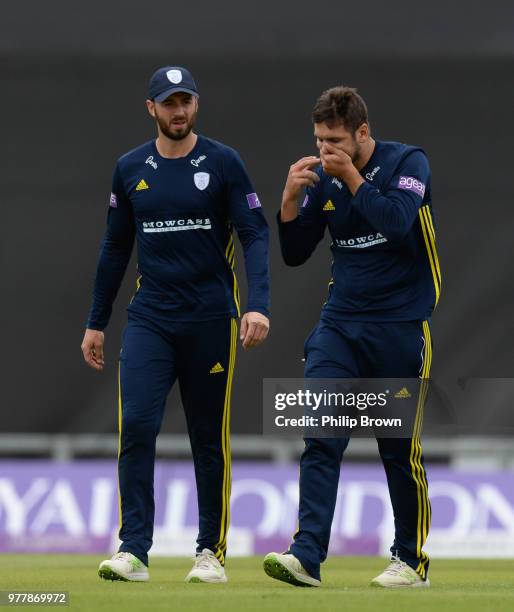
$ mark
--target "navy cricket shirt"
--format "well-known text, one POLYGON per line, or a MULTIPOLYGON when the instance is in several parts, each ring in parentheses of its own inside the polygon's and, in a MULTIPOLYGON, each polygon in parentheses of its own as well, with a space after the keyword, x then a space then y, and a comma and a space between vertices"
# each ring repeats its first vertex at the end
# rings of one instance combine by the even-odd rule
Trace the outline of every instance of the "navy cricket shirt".
POLYGON ((278 217, 282 254, 286 263, 293 266, 300 265, 308 259, 328 228, 332 239, 331 250, 333 255, 332 276, 329 285, 329 296, 322 310, 342 320, 371 321, 394 321, 421 320, 429 318, 439 298, 441 287, 441 275, 435 244, 429 165, 425 153, 419 148, 393 142, 376 141, 374 152, 361 173, 365 181, 353 196, 343 181, 325 174, 320 166, 316 171, 321 179, 314 187, 308 188, 297 218, 289 222, 281 222, 279 213, 278 217))
POLYGON ((135 237, 137 240, 138 266, 137 292, 128 309, 132 312, 173 321, 206 320, 239 315, 239 293, 234 273, 234 244, 232 230, 236 230, 243 248, 249 293, 247 309, 269 315, 268 228, 260 203, 241 159, 236 151, 214 140, 198 136, 197 143, 189 155, 174 159, 162 158, 152 140, 122 156, 118 161, 114 173, 106 233, 102 244, 94 288, 93 302, 86 327, 101 330, 107 326, 115 299, 129 260, 135 237))

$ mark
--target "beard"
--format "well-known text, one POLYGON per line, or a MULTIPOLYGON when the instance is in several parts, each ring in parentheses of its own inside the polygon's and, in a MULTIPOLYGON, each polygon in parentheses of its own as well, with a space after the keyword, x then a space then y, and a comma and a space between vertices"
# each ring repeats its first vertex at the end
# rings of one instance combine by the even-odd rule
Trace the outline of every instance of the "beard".
POLYGON ((155 118, 161 132, 171 140, 178 141, 182 140, 188 136, 192 130, 195 124, 198 111, 196 110, 188 122, 186 118, 186 123, 179 127, 175 127, 167 122, 164 118, 159 116, 156 111, 155 118))
POLYGON ((356 165, 359 160, 360 160, 362 152, 362 149, 359 143, 357 143, 354 138, 354 147, 353 152, 349 153, 349 154, 354 165, 356 165))

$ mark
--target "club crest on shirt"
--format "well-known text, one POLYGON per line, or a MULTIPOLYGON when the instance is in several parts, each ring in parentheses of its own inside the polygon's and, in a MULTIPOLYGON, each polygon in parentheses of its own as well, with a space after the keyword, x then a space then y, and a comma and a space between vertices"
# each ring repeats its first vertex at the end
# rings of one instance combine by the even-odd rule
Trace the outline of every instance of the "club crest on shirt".
POLYGON ((199 190, 205 190, 209 184, 210 176, 208 173, 202 172, 198 172, 194 174, 194 182, 196 186, 199 190))

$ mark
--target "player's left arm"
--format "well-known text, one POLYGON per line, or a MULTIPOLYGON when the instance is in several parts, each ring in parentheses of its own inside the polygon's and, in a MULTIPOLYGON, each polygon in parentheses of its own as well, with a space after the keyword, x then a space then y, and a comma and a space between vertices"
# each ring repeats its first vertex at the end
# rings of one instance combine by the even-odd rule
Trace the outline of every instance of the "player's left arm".
POLYGON ((269 332, 269 241, 268 226, 262 210, 261 204, 241 159, 237 153, 233 152, 226 167, 227 190, 230 222, 234 225, 243 249, 248 288, 248 302, 246 311, 241 320, 240 333, 242 344, 245 349, 261 344, 266 338, 269 332))
POLYGON ((417 149, 407 155, 400 163, 389 183, 382 191, 364 180, 349 158, 350 162, 342 171, 339 167, 340 176, 345 182, 353 195, 352 204, 370 223, 373 227, 387 238, 392 240, 401 239, 407 235, 417 217, 418 211, 423 202, 427 184, 430 179, 430 169, 426 155, 421 150, 417 149))

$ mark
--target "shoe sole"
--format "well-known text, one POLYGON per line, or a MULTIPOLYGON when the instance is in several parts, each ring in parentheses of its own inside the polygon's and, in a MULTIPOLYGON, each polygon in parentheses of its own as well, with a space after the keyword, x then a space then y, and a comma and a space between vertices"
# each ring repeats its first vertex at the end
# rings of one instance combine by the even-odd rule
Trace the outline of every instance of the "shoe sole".
POLYGON ((266 574, 272 578, 285 582, 294 586, 303 587, 317 587, 318 585, 305 582, 297 578, 295 574, 290 570, 275 557, 268 557, 264 559, 263 567, 266 574))
POLYGON ((203 583, 213 584, 220 583, 226 583, 227 581, 226 575, 224 578, 217 580, 219 579, 211 580, 203 580, 200 578, 196 576, 193 577, 189 579, 186 579, 186 583, 196 583, 194 584, 203 583))
POLYGON ((371 587, 376 588, 387 588, 391 589, 412 588, 430 588, 430 582, 427 578, 425 581, 417 582, 411 584, 405 585, 384 585, 378 582, 372 581, 370 584, 371 587))
POLYGON ((99 577, 104 580, 119 581, 124 581, 128 582, 132 581, 139 582, 145 582, 149 579, 148 575, 135 575, 129 578, 117 573, 111 568, 106 566, 99 568, 98 573, 99 577))

